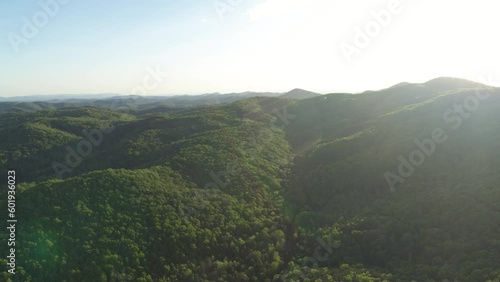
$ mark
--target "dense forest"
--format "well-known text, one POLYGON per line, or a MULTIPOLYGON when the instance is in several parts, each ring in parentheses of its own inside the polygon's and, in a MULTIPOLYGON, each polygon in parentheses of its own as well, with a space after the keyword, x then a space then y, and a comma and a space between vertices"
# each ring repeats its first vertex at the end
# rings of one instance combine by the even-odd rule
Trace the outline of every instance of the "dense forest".
MULTIPOLYGON (((382 281, 479 281, 500 282, 500 185, 500 90, 478 83, 450 78, 440 78, 421 84, 402 83, 386 89, 358 94, 337 93, 319 96, 298 91, 282 97, 247 97, 224 103, 129 108, 130 104, 124 103, 116 107, 66 103, 56 106, 38 104, 10 106, 0 109, 0 174, 7 180, 7 170, 16 170, 17 262, 16 275, 9 275, 5 255, 0 258, 1 281, 339 281, 359 282, 382 281)), ((0 203, 6 211, 8 193, 3 188, 0 203)), ((8 243, 4 235, 0 240, 3 249, 8 243)))

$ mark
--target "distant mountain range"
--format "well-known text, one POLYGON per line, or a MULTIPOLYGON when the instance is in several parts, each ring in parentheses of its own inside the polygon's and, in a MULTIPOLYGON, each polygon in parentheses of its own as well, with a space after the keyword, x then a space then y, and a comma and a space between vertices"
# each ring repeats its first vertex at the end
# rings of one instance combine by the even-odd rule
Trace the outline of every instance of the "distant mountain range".
POLYGON ((249 92, 221 94, 219 93, 210 93, 198 95, 151 96, 128 95, 106 94, 84 94, 72 95, 68 94, 60 95, 40 95, 2 98, 0 96, 0 110, 31 110, 54 109, 73 106, 90 106, 115 109, 126 108, 140 111, 146 110, 160 106, 164 107, 181 108, 196 106, 214 105, 219 104, 235 102, 241 100, 256 97, 279 97, 289 99, 305 99, 323 95, 309 91, 300 89, 294 89, 286 93, 268 92, 249 92))
MULTIPOLYGON (((156 108, 168 109, 169 108, 184 108, 196 106, 204 106, 230 103, 254 97, 275 97, 294 100, 300 100, 312 98, 324 95, 317 93, 297 88, 284 93, 272 92, 253 92, 249 91, 240 93, 229 93, 225 94, 217 93, 210 93, 198 95, 151 96, 129 95, 121 95, 109 93, 101 94, 84 94, 40 95, 0 98, 0 111, 11 110, 15 111, 32 110, 55 109, 67 107, 84 106, 88 106, 118 110, 144 111, 156 108)), ((483 84, 463 79, 447 77, 440 77, 424 83, 410 83, 406 82, 400 83, 386 89, 375 91, 369 90, 360 94, 377 93, 374 97, 383 93, 394 93, 394 95, 400 95, 401 89, 405 88, 405 93, 414 93, 421 92, 422 87, 441 92, 460 89, 487 87, 483 84)), ((411 95, 408 97, 415 97, 411 95)))

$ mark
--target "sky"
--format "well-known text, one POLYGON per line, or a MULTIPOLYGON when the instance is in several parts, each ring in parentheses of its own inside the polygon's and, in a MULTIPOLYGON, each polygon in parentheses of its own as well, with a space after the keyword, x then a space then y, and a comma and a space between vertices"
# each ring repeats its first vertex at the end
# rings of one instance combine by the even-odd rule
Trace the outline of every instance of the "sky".
POLYGON ((321 93, 349 92, 354 93, 385 88, 403 81, 419 83, 441 76, 458 77, 500 86, 500 41, 498 35, 500 2, 494 0, 488 1, 373 0, 367 1, 305 0, 89 0, 1 0, 0 5, 0 97, 46 94, 92 94, 105 93, 155 95, 222 93, 253 91, 285 92, 295 88, 301 88, 321 93))

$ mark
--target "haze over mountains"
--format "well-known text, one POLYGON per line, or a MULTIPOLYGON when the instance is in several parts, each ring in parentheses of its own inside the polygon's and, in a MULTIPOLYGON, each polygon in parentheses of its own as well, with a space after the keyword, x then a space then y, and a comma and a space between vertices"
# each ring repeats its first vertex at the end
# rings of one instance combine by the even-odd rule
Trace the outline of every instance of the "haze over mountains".
MULTIPOLYGON (((289 99, 306 99, 322 95, 317 93, 297 88, 285 93, 267 92, 253 92, 249 91, 240 93, 229 93, 225 94, 215 93, 210 93, 198 95, 147 96, 133 95, 101 94, 72 94, 50 95, 41 95, 10 97, 0 97, 0 110, 12 109, 13 110, 30 110, 55 109, 72 106, 90 106, 108 108, 125 107, 131 110, 147 110, 158 106, 169 107, 185 107, 229 103, 253 97, 277 97, 289 99)), ((431 80, 425 83, 410 83, 404 82, 393 86, 388 89, 404 86, 410 86, 427 85, 435 90, 444 91, 455 88, 480 87, 485 85, 463 79, 453 78, 446 78, 442 77, 431 80)), ((376 92, 370 90, 364 93, 376 92)))
POLYGON ((151 96, 127 95, 106 94, 54 95, 42 95, 2 98, 0 96, 0 109, 27 110, 54 109, 71 106, 91 106, 109 108, 119 106, 125 106, 130 109, 139 110, 145 110, 160 106, 169 107, 184 107, 219 104, 232 102, 253 97, 280 97, 292 99, 304 99, 322 95, 317 93, 299 89, 295 89, 285 93, 261 92, 251 92, 220 94, 221 93, 213 93, 198 95, 151 96))
MULTIPOLYGON (((47 108, 15 106, 0 111, 0 174, 6 174, 6 168, 16 170, 18 185, 19 243, 17 281, 227 281, 500 281, 500 210, 497 203, 500 198, 500 89, 470 81, 451 78, 439 78, 422 84, 403 83, 378 91, 368 91, 361 94, 335 94, 321 95, 301 90, 264 96, 254 93, 161 98, 128 96, 112 107, 109 100, 79 100, 75 105, 47 102, 32 104, 47 108), (126 111, 129 105, 141 110, 126 111)), ((0 258, 0 266, 6 282, 6 259, 0 258)), ((6 195, 2 195, 1 206, 6 205, 6 195)))

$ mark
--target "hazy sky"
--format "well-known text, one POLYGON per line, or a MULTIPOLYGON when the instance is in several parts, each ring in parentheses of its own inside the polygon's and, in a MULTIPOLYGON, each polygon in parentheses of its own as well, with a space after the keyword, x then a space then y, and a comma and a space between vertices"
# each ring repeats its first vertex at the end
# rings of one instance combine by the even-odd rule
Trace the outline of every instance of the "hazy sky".
POLYGON ((403 81, 422 82, 440 76, 451 76, 477 80, 481 76, 493 75, 500 82, 500 42, 498 35, 500 2, 496 1, 417 1, 403 0, 399 1, 267 0, 63 0, 20 1, 14 0, 1 0, 0 8, 0 96, 11 96, 41 94, 117 93, 129 94, 142 88, 143 94, 188 94, 213 92, 272 91, 285 91, 298 87, 322 93, 351 92, 384 88, 403 81), (156 79, 150 74, 156 69, 156 79), (45 8, 39 3, 50 3, 45 8))

